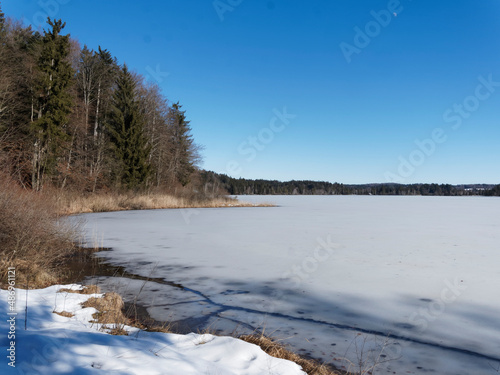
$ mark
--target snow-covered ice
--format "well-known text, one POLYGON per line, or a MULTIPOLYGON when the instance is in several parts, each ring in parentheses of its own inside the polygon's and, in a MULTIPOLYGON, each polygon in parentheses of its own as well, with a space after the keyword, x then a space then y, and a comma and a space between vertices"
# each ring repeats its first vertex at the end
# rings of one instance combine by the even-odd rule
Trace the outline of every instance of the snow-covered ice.
POLYGON ((54 286, 41 290, 30 290, 28 296, 28 308, 27 330, 24 329, 25 322, 24 305, 26 290, 17 289, 17 309, 15 339, 15 368, 8 365, 10 361, 5 355, 9 351, 10 340, 6 337, 9 330, 7 301, 8 292, 0 289, 0 315, 5 318, 0 321, 0 330, 4 333, 0 342, 0 350, 4 353, 0 367, 0 374, 54 375, 61 374, 86 375, 91 374, 128 374, 147 375, 151 374, 194 375, 206 374, 237 375, 247 374, 260 375, 265 374, 304 375, 299 366, 294 363, 268 356, 257 346, 229 337, 218 337, 207 334, 202 335, 194 334, 182 335, 146 332, 130 327, 124 327, 129 332, 129 336, 114 336, 100 331, 101 325, 94 323, 90 323, 96 310, 92 308, 82 308, 81 304, 90 297, 99 295, 84 295, 65 292, 59 292, 62 288, 79 289, 79 285, 54 286), (63 317, 53 312, 67 312, 75 315, 72 317, 63 317))
MULTIPOLYGON (((208 327, 225 331, 263 329, 284 340, 296 349, 340 366, 347 366, 344 356, 356 362, 356 346, 364 344, 392 359, 378 368, 378 373, 495 374, 500 362, 500 267, 500 199, 479 197, 279 196, 244 196, 241 200, 276 203, 278 207, 256 208, 194 209, 122 212, 84 215, 89 240, 113 249, 99 254, 135 274, 181 284, 184 290, 168 284, 152 282, 143 287, 139 300, 156 320, 178 321, 186 330, 208 327)), ((105 287, 132 296, 144 285, 139 280, 103 278, 98 281, 105 287)))

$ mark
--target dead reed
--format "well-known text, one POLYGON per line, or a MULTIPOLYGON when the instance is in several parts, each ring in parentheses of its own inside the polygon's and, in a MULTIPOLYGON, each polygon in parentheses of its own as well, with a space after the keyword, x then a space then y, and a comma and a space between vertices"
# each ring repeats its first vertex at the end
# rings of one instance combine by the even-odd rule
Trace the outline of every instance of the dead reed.
POLYGON ((103 212, 129 210, 170 209, 193 208, 241 207, 268 207, 272 204, 259 204, 257 205, 245 202, 229 197, 220 197, 203 199, 189 196, 185 197, 164 193, 116 193, 104 194, 100 193, 88 194, 79 194, 67 192, 58 192, 56 197, 58 212, 64 215, 70 215, 82 213, 103 212))
POLYGON ((334 370, 330 367, 320 363, 314 360, 305 358, 298 354, 294 353, 287 349, 285 345, 274 339, 267 336, 263 334, 257 334, 245 335, 238 337, 242 340, 257 345, 270 356, 291 361, 296 363, 302 367, 303 371, 310 375, 337 375, 346 374, 334 370))

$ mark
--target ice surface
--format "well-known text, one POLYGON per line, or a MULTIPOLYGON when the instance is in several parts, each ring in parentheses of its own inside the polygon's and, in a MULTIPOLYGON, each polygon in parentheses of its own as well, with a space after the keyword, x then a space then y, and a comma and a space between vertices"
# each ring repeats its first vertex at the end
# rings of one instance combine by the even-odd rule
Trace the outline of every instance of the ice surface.
MULTIPOLYGON (((431 371, 441 374, 494 374, 500 359, 500 301, 498 289, 500 282, 500 199, 479 197, 300 196, 244 196, 242 200, 274 202, 280 207, 169 210, 105 213, 85 215, 89 243, 98 242, 113 249, 100 255, 136 274, 182 284, 188 290, 176 290, 168 285, 153 283, 141 293, 140 299, 155 319, 181 321, 194 316, 195 329, 208 325, 213 329, 248 330, 259 328, 283 338, 296 349, 341 366, 346 364, 342 357, 356 362, 356 347, 362 338, 366 346, 381 351, 383 346, 385 358, 398 358, 379 367, 378 373, 425 373, 431 371)), ((132 294, 140 288, 136 284, 127 286, 132 294)))

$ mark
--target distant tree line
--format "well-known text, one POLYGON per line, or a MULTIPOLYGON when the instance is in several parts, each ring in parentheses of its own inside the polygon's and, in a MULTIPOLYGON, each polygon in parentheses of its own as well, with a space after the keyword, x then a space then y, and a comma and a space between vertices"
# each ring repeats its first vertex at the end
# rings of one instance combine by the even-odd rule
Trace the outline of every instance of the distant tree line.
POLYGON ((492 188, 486 191, 485 191, 484 195, 487 196, 500 196, 500 185, 497 185, 492 188))
POLYGON ((321 181, 290 181, 284 182, 273 180, 255 180, 239 178, 238 179, 230 177, 224 174, 219 174, 209 171, 201 171, 201 180, 205 188, 217 190, 222 189, 233 195, 349 195, 353 194, 362 195, 413 195, 436 196, 493 195, 500 196, 500 185, 495 186, 491 185, 461 185, 439 184, 376 184, 346 185, 339 183, 333 183, 321 181))
POLYGON ((148 82, 141 76, 130 71, 126 65, 119 65, 116 58, 107 50, 98 45, 96 51, 86 46, 80 47, 78 41, 63 33, 66 24, 61 21, 48 19, 47 29, 42 32, 35 31, 14 20, 6 18, 0 8, 0 166, 25 187, 41 191, 46 185, 89 191, 112 189, 138 189, 147 187, 172 188, 184 186, 195 180, 200 159, 199 150, 192 137, 190 125, 180 103, 169 103, 157 85, 148 82))

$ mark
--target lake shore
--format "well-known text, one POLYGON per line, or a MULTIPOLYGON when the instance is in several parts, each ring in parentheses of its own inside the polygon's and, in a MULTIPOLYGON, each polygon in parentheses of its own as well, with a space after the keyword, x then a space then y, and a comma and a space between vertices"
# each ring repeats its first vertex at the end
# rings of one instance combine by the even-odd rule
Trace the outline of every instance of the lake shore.
POLYGON ((100 194, 96 193, 92 194, 79 194, 64 192, 53 194, 57 205, 57 210, 61 215, 66 216, 87 213, 135 210, 170 209, 205 208, 250 207, 271 207, 275 205, 268 203, 253 203, 242 201, 230 196, 221 196, 205 198, 201 198, 196 196, 178 196, 173 194, 153 192, 151 193, 122 193, 100 194))
MULTIPOLYGON (((62 216, 70 216, 85 213, 170 209, 227 208, 258 207, 275 207, 275 205, 267 202, 250 202, 240 201, 237 197, 225 196, 208 199, 199 200, 158 193, 142 194, 97 194, 72 196, 67 194, 57 196, 58 210, 62 216)), ((111 250, 103 248, 88 248, 84 247, 67 258, 62 264, 64 276, 61 281, 65 283, 85 285, 100 288, 93 281, 100 277, 122 277, 147 282, 153 280, 132 274, 128 274, 123 267, 113 265, 102 258, 94 256, 96 252, 111 250)), ((305 356, 291 351, 277 340, 258 332, 242 335, 233 334, 234 337, 261 347, 268 354, 277 358, 289 360, 300 365, 308 375, 345 375, 349 373, 341 371, 330 365, 324 364, 309 356, 305 356)), ((122 312, 128 321, 129 325, 145 331, 181 334, 187 334, 191 332, 168 321, 157 321, 151 317, 146 307, 140 304, 128 302, 121 296, 124 301, 122 312)), ((220 332, 210 330, 209 334, 227 336, 220 332)), ((183 288, 181 284, 175 287, 183 288)))
POLYGON ((269 200, 277 204, 278 208, 219 210, 211 209, 201 210, 188 221, 182 220, 182 212, 176 210, 104 213, 88 215, 86 232, 91 240, 96 233, 113 251, 98 254, 112 264, 122 266, 130 273, 152 278, 159 278, 183 285, 188 292, 152 281, 143 288, 140 280, 109 280, 109 290, 123 290, 127 299, 142 288, 138 303, 146 305, 153 319, 186 322, 191 317, 201 321, 199 329, 222 329, 227 334, 246 325, 256 328, 262 327, 292 344, 297 353, 302 348, 315 357, 341 368, 347 351, 352 362, 356 360, 355 346, 371 345, 377 354, 382 350, 388 337, 391 351, 386 359, 393 371, 412 371, 416 374, 431 370, 445 374, 488 373, 488 362, 497 360, 489 345, 471 346, 478 340, 496 342, 493 326, 484 327, 492 313, 483 308, 480 319, 474 319, 479 304, 495 307, 483 285, 495 281, 489 263, 497 256, 496 233, 490 229, 498 223, 496 202, 482 198, 337 196, 329 197, 242 197, 252 202, 269 200), (434 313, 436 306, 446 310, 422 325, 420 311, 434 313), (440 300, 442 290, 448 296, 450 284, 459 295, 453 303, 440 300), (399 360, 396 351, 399 347, 404 353, 399 360), (469 327, 460 325, 465 318, 469 327), (469 268, 472 256, 475 268, 469 268))
MULTIPOLYGON (((120 294, 124 302, 121 312, 128 321, 127 325, 149 332, 158 332, 180 334, 185 335, 194 332, 200 334, 209 334, 219 336, 229 336, 222 332, 215 330, 196 331, 176 322, 155 320, 149 313, 146 306, 138 302, 136 297, 133 302, 118 290, 109 290, 99 282, 100 278, 124 278, 130 280, 136 280, 145 284, 150 283, 156 283, 167 284, 179 290, 185 289, 183 285, 171 283, 163 279, 157 279, 129 273, 124 267, 113 265, 104 258, 95 256, 95 252, 108 251, 112 249, 100 249, 82 248, 80 252, 66 261, 64 266, 67 270, 65 277, 60 281, 64 284, 76 284, 85 285, 92 289, 101 290, 105 293, 120 294)), ((267 336, 260 332, 239 335, 235 332, 230 336, 257 345, 268 354, 273 357, 289 360, 296 363, 302 367, 307 375, 348 375, 348 372, 341 371, 330 365, 321 363, 313 357, 293 352, 278 340, 267 336)))
MULTIPOLYGON (((85 278, 102 272, 101 267, 94 257, 94 252, 106 250, 101 248, 85 248, 81 246, 82 242, 79 229, 79 218, 70 223, 69 214, 79 213, 74 207, 84 208, 67 193, 64 201, 52 191, 40 193, 25 190, 6 179, 0 179, 0 204, 2 216, 0 233, 5 235, 3 241, 3 257, 0 263, 5 274, 0 281, 0 293, 10 293, 15 281, 16 291, 26 290, 26 296, 30 294, 29 307, 40 312, 32 296, 50 294, 58 295, 55 288, 72 280, 78 280, 80 285, 85 278), (61 212, 62 203, 73 208, 73 212, 61 212), (7 283, 7 271, 10 277, 7 283)), ((95 313, 90 312, 91 318, 81 316, 84 324, 90 328, 95 324, 113 324, 121 329, 112 330, 105 340, 116 342, 113 335, 123 334, 124 324, 129 323, 135 327, 127 327, 148 336, 147 330, 153 330, 136 319, 124 319, 121 310, 109 314, 107 306, 110 302, 117 306, 121 305, 122 298, 115 293, 109 295, 102 295, 102 303, 97 296, 90 298, 88 306, 74 305, 74 312, 65 309, 60 311, 46 304, 47 313, 43 313, 45 328, 50 330, 54 323, 61 323, 60 319, 72 319, 82 308, 91 307, 97 309, 95 313), (121 321, 110 321, 108 316, 116 314, 121 321), (57 311, 58 316, 50 313, 57 311)), ((208 199, 195 201, 187 199, 167 204, 165 195, 155 194, 153 198, 128 194, 120 196, 116 194, 110 203, 117 203, 117 207, 105 207, 110 210, 169 208, 189 208, 188 213, 196 212, 197 207, 253 207, 257 205, 242 203, 230 198, 223 198, 218 200, 208 199)), ((49 361, 43 373, 61 373, 51 365, 61 364, 78 368, 85 365, 85 356, 68 355, 61 363, 61 358, 49 361)), ((207 364, 211 367, 219 367, 232 374, 240 374, 231 370, 231 366, 238 363, 224 349, 214 353, 221 358, 207 364), (222 363, 228 362, 227 366, 222 363)), ((272 357, 294 360, 291 358, 284 358, 285 353, 295 357, 293 353, 284 351, 280 344, 268 345, 273 342, 262 336, 263 344, 262 350, 272 357), (272 350, 279 350, 279 355, 273 355, 272 350)), ((30 331, 30 342, 40 342, 42 346, 51 347, 55 345, 54 341, 46 342, 44 333, 39 331, 30 331)), ((75 322, 69 321, 59 328, 70 335, 75 322)), ((27 368, 35 364, 25 357, 19 359, 19 366, 27 368)), ((252 358, 252 345, 244 344, 243 350, 245 357, 252 358)), ((184 363, 177 361, 173 368, 191 366, 193 361, 184 359, 184 363)), ((179 337, 183 338, 212 336, 192 334, 188 335, 169 335, 164 338, 179 337)), ((113 371, 120 368, 119 364, 108 362, 98 366, 107 366, 113 371)), ((297 364, 283 362, 280 367, 286 368, 293 367, 302 374, 297 364)), ((83 289, 91 293, 99 293, 98 288, 91 286, 83 289)), ((328 375, 333 373, 315 370, 307 374, 328 375)), ((103 206, 96 205, 87 210, 92 212, 103 206)), ((263 361, 267 363, 275 359, 262 357, 263 361)), ((79 285, 73 284, 71 288, 82 289, 79 285)), ((88 199, 88 203, 96 203, 96 199, 88 199)), ((7 297, 0 308, 5 309, 7 297)), ((220 341, 235 339, 221 337, 220 341)), ((37 320, 33 315, 32 310, 29 318, 37 320)), ((87 346, 96 344, 91 339, 87 346)), ((77 322, 80 331, 83 326, 77 322)), ((25 340, 19 342, 21 348, 25 340)), ((236 345, 243 346, 236 340, 236 345)), ((89 331, 86 336, 94 334, 89 331)), ((42 300, 47 301, 46 295, 42 300)), ((284 370, 286 374, 291 372, 284 370)))

